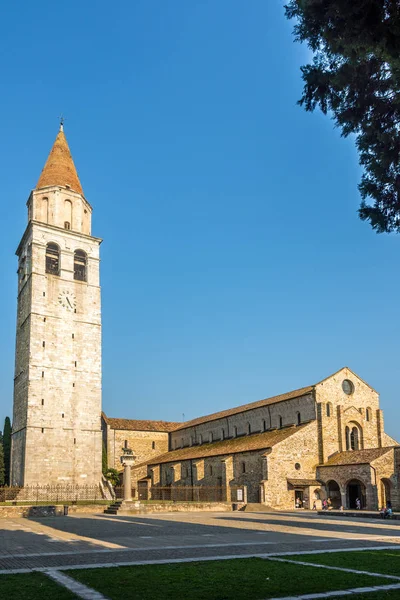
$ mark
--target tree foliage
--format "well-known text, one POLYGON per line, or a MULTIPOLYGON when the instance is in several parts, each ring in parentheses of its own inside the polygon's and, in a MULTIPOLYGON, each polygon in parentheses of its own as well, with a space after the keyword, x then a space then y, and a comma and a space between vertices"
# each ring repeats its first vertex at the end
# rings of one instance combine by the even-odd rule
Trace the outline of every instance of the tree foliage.
POLYGON ((5 482, 5 476, 4 459, 3 440, 3 436, 1 432, 0 433, 0 486, 4 486, 5 482))
POLYGON ((362 200, 359 212, 360 218, 369 222, 373 229, 379 232, 400 232, 400 0, 290 0, 285 9, 287 17, 297 21, 294 30, 296 40, 307 43, 313 53, 313 61, 301 68, 304 85, 303 95, 299 102, 309 112, 319 107, 324 114, 331 113, 343 136, 355 135, 361 164, 364 170, 359 188, 362 200))
POLYGON ((120 478, 119 474, 117 470, 113 468, 108 468, 104 474, 105 477, 114 487, 119 485, 120 483, 120 478))
POLYGON ((3 433, 3 446, 4 456, 5 478, 5 484, 10 486, 10 471, 11 449, 11 422, 9 417, 5 418, 3 433))
POLYGON ((105 476, 108 470, 107 451, 105 445, 103 441, 102 448, 102 472, 104 476, 105 476))

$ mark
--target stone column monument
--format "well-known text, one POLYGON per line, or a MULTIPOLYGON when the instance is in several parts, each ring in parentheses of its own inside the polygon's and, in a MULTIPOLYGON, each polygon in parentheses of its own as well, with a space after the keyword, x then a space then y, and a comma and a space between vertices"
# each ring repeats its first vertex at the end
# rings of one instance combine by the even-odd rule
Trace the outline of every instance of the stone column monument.
POLYGON ((131 485, 131 468, 136 460, 136 456, 132 453, 134 452, 129 448, 123 448, 123 453, 120 458, 121 462, 124 467, 123 481, 124 493, 124 503, 128 503, 132 502, 131 485))

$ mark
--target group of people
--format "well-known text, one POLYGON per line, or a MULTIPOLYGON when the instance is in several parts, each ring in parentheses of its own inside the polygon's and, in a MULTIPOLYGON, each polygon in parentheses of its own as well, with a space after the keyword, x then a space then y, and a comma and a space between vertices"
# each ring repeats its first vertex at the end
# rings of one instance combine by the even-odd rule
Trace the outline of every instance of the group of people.
POLYGON ((380 512, 380 514, 381 518, 386 519, 390 519, 393 517, 393 513, 391 501, 387 501, 386 506, 387 507, 382 507, 379 512, 380 512))
MULTIPOLYGON (((386 506, 379 509, 380 514, 381 518, 386 519, 390 519, 393 517, 393 513, 391 501, 387 501, 386 506)), ((332 502, 330 496, 326 499, 322 500, 322 510, 332 510, 332 502)), ((297 509, 303 508, 303 503, 301 498, 297 497, 296 500, 295 505, 297 509)), ((355 501, 356 509, 361 511, 362 507, 360 498, 357 497, 355 501)), ((314 500, 313 502, 312 511, 317 510, 317 500, 314 500)), ((344 507, 340 505, 340 510, 343 511, 344 507)))
MULTIPOLYGON (((330 497, 327 497, 329 498, 323 500, 322 503, 322 510, 331 510, 332 508, 332 502, 330 497)), ((316 504, 314 500, 315 510, 316 508, 316 504)), ((313 509, 314 511, 314 507, 313 505, 313 509)))

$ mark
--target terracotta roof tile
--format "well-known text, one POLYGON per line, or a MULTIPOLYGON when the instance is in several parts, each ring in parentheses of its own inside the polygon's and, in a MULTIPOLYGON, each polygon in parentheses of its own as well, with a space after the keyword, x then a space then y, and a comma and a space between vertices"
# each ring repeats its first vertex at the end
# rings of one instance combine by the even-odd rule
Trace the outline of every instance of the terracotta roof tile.
POLYGON ((140 420, 122 419, 107 417, 103 412, 102 415, 107 424, 113 429, 118 430, 143 431, 166 432, 174 431, 181 423, 168 422, 164 421, 140 420))
POLYGON ((246 411, 254 409, 268 405, 303 396, 313 391, 313 386, 301 388, 287 393, 272 397, 257 401, 230 409, 218 412, 202 417, 196 418, 190 421, 181 424, 177 429, 183 429, 211 421, 230 416, 246 411))
POLYGON ((320 468, 328 466, 340 465, 363 464, 368 464, 394 448, 394 446, 390 447, 378 448, 339 452, 330 457, 326 463, 319 465, 320 468))
POLYGON ((212 443, 206 443, 199 446, 195 446, 178 449, 164 454, 148 461, 148 464, 156 464, 173 462, 185 460, 245 452, 249 451, 267 449, 275 445, 294 434, 307 425, 301 425, 255 434, 220 441, 212 443))
POLYGON ((321 482, 315 479, 289 479, 288 477, 287 481, 289 484, 295 487, 297 486, 301 487, 312 486, 317 486, 321 485, 321 482))
POLYGON ((36 190, 44 187, 53 185, 68 186, 74 191, 83 195, 83 191, 81 185, 69 148, 64 132, 61 129, 58 134, 48 157, 37 184, 36 190))

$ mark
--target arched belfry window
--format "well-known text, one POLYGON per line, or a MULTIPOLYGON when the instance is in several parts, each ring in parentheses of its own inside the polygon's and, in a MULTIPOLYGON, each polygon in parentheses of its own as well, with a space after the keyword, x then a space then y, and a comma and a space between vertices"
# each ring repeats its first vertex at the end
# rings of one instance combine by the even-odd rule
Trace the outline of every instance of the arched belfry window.
POLYGON ((74 279, 80 281, 87 281, 87 257, 86 253, 82 250, 76 250, 74 253, 74 279))
POLYGON ((46 247, 46 262, 45 269, 46 267, 46 273, 59 276, 60 272, 60 250, 57 244, 53 243, 48 243, 46 247))

